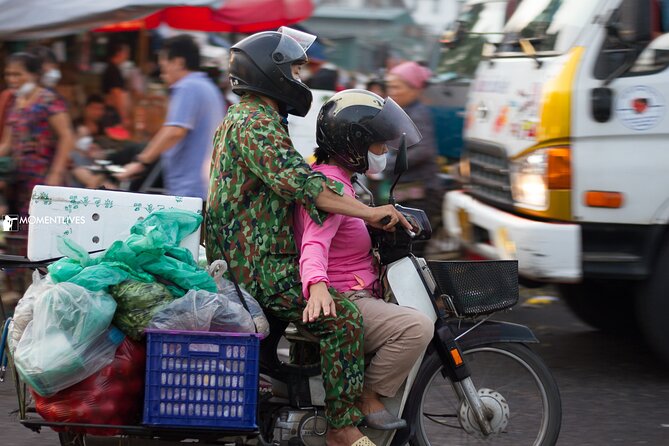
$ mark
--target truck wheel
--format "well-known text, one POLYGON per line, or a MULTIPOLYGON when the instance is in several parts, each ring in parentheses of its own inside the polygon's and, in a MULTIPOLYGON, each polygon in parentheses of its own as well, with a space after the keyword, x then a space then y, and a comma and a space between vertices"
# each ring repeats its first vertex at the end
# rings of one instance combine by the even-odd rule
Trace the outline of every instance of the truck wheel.
POLYGON ((660 253, 652 275, 647 282, 637 301, 637 316, 638 324, 643 335, 649 345, 663 361, 669 364, 669 329, 667 325, 669 314, 669 274, 669 242, 667 242, 660 253))
POLYGON ((636 282, 608 280, 587 280, 578 284, 561 284, 557 286, 563 299, 572 312, 581 320, 594 328, 610 333, 619 333, 624 332, 629 335, 630 331, 634 332, 637 330, 634 312, 636 295, 638 286, 636 282))

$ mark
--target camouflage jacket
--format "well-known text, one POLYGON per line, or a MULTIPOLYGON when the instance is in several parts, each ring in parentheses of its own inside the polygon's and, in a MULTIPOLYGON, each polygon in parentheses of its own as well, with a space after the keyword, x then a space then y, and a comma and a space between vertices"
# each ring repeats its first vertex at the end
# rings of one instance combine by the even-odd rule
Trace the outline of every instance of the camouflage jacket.
POLYGON ((231 105, 223 122, 215 134, 205 228, 207 258, 209 262, 227 257, 233 274, 244 288, 258 298, 271 296, 289 289, 300 283, 298 257, 292 229, 293 203, 301 203, 314 221, 320 224, 327 215, 316 209, 315 200, 325 184, 339 195, 343 194, 343 186, 310 169, 304 159, 293 147, 286 127, 279 113, 254 95, 245 94, 239 104, 231 105))

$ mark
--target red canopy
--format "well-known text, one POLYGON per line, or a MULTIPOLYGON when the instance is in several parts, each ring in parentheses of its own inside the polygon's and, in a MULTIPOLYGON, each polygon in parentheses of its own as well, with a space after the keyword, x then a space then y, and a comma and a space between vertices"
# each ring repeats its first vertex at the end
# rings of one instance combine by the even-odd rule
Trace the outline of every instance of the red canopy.
POLYGON ((227 0, 220 8, 215 10, 205 7, 169 7, 139 20, 118 23, 99 28, 94 31, 103 32, 128 31, 142 29, 153 29, 164 23, 175 29, 214 32, 228 32, 251 33, 259 31, 274 29, 284 25, 288 25, 299 22, 311 16, 314 6, 311 0, 227 0))

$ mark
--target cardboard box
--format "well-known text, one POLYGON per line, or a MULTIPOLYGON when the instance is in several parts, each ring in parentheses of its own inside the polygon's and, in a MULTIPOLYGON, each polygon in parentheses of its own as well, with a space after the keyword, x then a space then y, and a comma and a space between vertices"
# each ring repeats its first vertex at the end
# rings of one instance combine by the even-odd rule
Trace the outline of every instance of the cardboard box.
MULTIPOLYGON (((202 198, 170 196, 77 188, 44 186, 34 187, 29 210, 29 222, 27 256, 30 260, 35 261, 63 257, 57 248, 58 236, 67 236, 90 252, 108 248, 115 240, 123 240, 130 235, 130 229, 136 222, 155 210, 172 208, 192 211, 202 214, 202 198)), ((201 227, 183 240, 181 246, 188 248, 197 261, 201 227)))

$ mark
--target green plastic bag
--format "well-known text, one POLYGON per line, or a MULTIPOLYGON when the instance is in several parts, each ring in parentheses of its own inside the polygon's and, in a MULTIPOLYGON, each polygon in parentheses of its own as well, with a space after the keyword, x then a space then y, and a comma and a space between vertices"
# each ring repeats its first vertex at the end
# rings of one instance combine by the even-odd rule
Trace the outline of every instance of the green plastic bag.
POLYGON ((199 227, 203 219, 201 215, 190 211, 174 209, 166 209, 152 212, 143 220, 132 226, 130 236, 124 241, 116 241, 98 257, 93 258, 80 246, 70 239, 62 237, 59 241, 59 250, 65 257, 49 266, 49 272, 55 283, 67 281, 78 284, 90 290, 105 290, 126 280, 131 279, 143 282, 154 282, 157 276, 164 283, 169 284, 168 288, 174 296, 180 297, 193 288, 216 292, 216 284, 204 269, 199 268, 190 251, 179 246, 180 242, 199 227))

